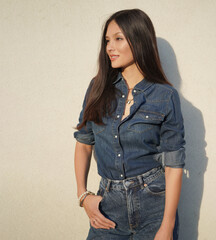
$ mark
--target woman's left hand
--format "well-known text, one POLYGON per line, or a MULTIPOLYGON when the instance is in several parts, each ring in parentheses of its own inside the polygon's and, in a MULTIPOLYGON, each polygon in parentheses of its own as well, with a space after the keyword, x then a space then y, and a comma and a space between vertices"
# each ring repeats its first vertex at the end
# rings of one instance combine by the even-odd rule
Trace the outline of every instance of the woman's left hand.
POLYGON ((173 230, 171 229, 166 228, 162 226, 161 226, 155 236, 154 240, 173 240, 173 230))

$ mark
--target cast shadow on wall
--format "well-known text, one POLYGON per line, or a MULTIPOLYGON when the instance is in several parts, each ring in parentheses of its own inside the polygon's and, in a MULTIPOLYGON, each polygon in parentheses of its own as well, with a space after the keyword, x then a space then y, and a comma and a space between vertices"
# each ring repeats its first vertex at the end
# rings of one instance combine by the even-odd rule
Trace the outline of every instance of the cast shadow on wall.
POLYGON ((186 151, 186 164, 184 170, 183 181, 180 201, 179 206, 180 228, 180 233, 179 240, 183 240, 187 239, 194 240, 198 240, 198 228, 200 212, 200 208, 203 195, 204 179, 204 175, 207 167, 208 159, 205 150, 206 145, 205 138, 205 130, 203 118, 201 111, 187 100, 181 93, 181 89, 180 89, 182 80, 179 71, 175 53, 170 44, 165 40, 161 38, 157 38, 160 57, 164 71, 169 80, 178 91, 180 97, 185 129, 186 151))

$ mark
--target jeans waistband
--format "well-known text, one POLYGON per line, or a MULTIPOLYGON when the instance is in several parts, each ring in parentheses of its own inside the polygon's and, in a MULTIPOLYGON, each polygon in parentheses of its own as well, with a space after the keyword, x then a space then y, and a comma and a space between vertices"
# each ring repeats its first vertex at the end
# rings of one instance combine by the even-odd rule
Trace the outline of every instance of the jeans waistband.
POLYGON ((104 188, 107 192, 111 189, 119 190, 131 188, 136 186, 139 185, 143 188, 145 187, 145 184, 148 184, 158 177, 164 173, 164 169, 160 166, 156 168, 154 168, 140 175, 128 178, 121 180, 114 180, 102 177, 100 182, 100 186, 104 188))

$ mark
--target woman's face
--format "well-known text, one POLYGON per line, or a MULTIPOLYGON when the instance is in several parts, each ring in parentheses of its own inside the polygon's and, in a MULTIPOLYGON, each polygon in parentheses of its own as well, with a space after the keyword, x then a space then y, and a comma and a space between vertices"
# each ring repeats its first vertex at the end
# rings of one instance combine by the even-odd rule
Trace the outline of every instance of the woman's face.
POLYGON ((129 66, 135 64, 131 49, 126 39, 121 30, 115 21, 113 19, 108 26, 106 34, 106 51, 111 61, 111 66, 114 68, 123 68, 123 70, 129 66))

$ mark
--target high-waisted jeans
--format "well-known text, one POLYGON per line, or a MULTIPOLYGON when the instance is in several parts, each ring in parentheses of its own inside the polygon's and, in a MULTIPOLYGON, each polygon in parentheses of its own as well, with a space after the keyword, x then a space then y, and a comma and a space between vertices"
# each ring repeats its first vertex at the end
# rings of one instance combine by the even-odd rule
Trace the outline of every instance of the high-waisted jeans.
MULTIPOLYGON (((155 168, 141 175, 121 180, 112 180, 101 178, 99 189, 97 194, 103 197, 99 205, 99 209, 103 215, 116 223, 115 229, 96 229, 90 225, 89 233, 87 239, 88 240, 153 240, 161 224, 163 217, 165 202, 165 174, 163 169, 160 166, 159 168, 155 168)), ((178 240, 178 215, 176 215, 176 221, 173 235, 175 240, 178 240)))

